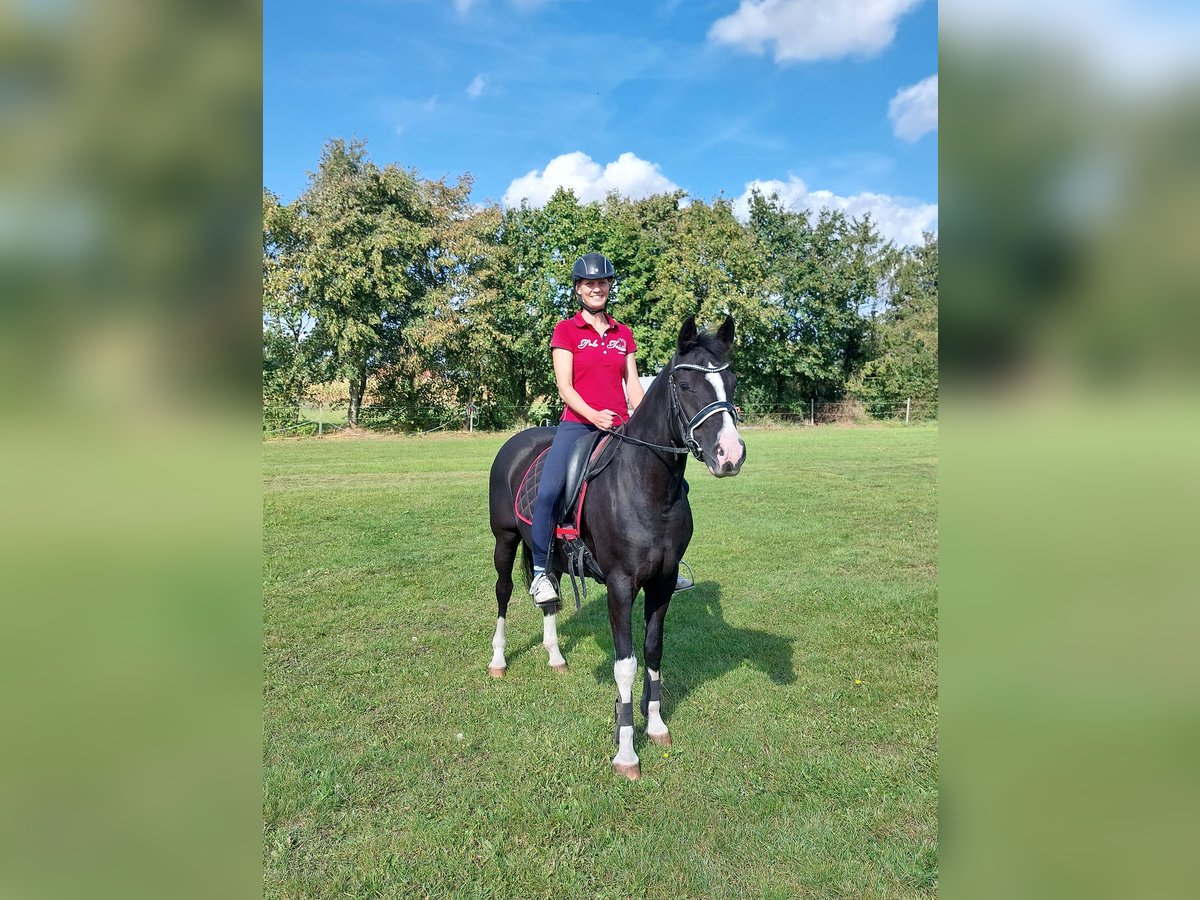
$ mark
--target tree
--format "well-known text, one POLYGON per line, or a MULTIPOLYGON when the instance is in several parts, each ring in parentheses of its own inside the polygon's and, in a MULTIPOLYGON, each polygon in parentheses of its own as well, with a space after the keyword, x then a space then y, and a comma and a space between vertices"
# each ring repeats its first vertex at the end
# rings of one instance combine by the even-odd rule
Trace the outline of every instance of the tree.
POLYGON ((612 258, 619 275, 613 311, 635 331, 642 372, 656 372, 670 360, 680 325, 690 315, 713 323, 732 313, 739 327, 735 358, 739 402, 750 409, 803 405, 811 398, 839 400, 848 389, 874 405, 899 396, 937 400, 937 241, 901 252, 882 241, 869 217, 857 221, 838 211, 798 212, 785 209, 777 196, 751 195, 748 223, 738 222, 728 199, 687 202, 683 191, 631 201, 613 192, 601 203, 581 204, 571 190, 559 189, 543 207, 475 207, 470 203, 471 177, 465 174, 455 183, 423 180, 416 171, 371 163, 361 142, 331 140, 303 194, 289 205, 264 189, 264 401, 293 409, 312 395, 314 384, 344 384, 351 427, 358 426, 369 382, 373 417, 407 428, 447 424, 473 402, 484 427, 509 427, 521 418, 550 416, 559 403, 548 348, 553 325, 576 310, 571 281, 571 263, 584 252, 599 251, 612 258))
POLYGON ((865 402, 873 415, 886 415, 908 397, 929 404, 936 404, 938 397, 938 239, 927 233, 920 247, 907 248, 897 254, 890 277, 886 305, 876 325, 878 348, 875 356, 867 362, 850 387, 852 393, 865 402))
POLYGON ((297 202, 299 227, 304 243, 301 280, 314 321, 314 331, 326 349, 326 375, 349 380, 348 425, 356 428, 368 376, 402 360, 410 326, 419 314, 421 301, 434 279, 430 264, 435 217, 434 195, 446 186, 421 180, 417 174, 389 165, 381 169, 368 159, 363 142, 331 140, 324 148, 317 170, 297 202))
POLYGON ((764 311, 763 321, 771 327, 771 352, 763 352, 764 372, 773 404, 800 405, 809 399, 840 400, 847 385, 868 358, 869 318, 864 314, 878 295, 888 249, 868 216, 860 220, 849 219, 842 211, 821 209, 811 221, 808 213, 785 210, 776 194, 767 199, 756 191, 751 195, 749 223, 767 272, 767 303, 772 309, 764 311))
POLYGON ((738 336, 735 360, 740 373, 754 370, 755 349, 762 332, 759 312, 763 277, 762 268, 749 233, 734 217, 731 202, 719 198, 708 204, 697 199, 680 210, 672 243, 661 249, 642 326, 648 333, 643 346, 646 370, 651 371, 663 367, 672 357, 680 327, 688 316, 695 315, 699 323, 718 323, 731 313, 737 321, 738 336))
POLYGON ((277 196, 264 189, 263 196, 263 396, 265 405, 289 410, 288 416, 271 416, 281 424, 298 419, 299 405, 305 400, 310 386, 319 376, 318 363, 322 353, 314 347, 311 316, 303 283, 304 245, 296 206, 281 205, 277 196))
POLYGON ((434 285, 428 293, 415 347, 419 353, 420 379, 418 403, 429 413, 444 420, 473 403, 479 412, 478 422, 485 427, 503 427, 512 423, 514 406, 520 401, 513 355, 514 333, 520 330, 511 313, 501 308, 500 300, 507 264, 508 250, 500 244, 502 213, 495 205, 473 211, 468 202, 468 192, 446 191, 438 208, 434 285))
POLYGON ((497 394, 510 398, 513 405, 525 409, 540 397, 549 400, 551 408, 559 402, 551 364, 549 340, 556 323, 576 310, 570 269, 577 257, 592 250, 609 254, 615 252, 611 223, 598 203, 581 205, 571 190, 558 188, 543 208, 533 208, 524 203, 503 213, 499 239, 502 268, 495 273, 496 303, 492 310, 497 330, 508 337, 499 344, 509 378, 497 394))

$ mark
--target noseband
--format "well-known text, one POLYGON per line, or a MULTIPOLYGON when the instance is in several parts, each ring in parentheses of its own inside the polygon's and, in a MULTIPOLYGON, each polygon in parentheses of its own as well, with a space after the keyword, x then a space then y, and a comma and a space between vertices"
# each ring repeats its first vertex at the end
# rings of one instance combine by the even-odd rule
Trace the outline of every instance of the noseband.
POLYGON ((694 435, 696 429, 709 418, 722 412, 728 412, 736 425, 737 413, 733 404, 726 400, 718 400, 706 405, 685 422, 682 406, 678 396, 678 390, 674 376, 676 371, 682 369, 699 371, 708 374, 718 373, 729 368, 728 362, 720 366, 714 367, 678 363, 673 365, 668 375, 668 380, 671 390, 672 409, 682 439, 687 448, 698 461, 705 462, 702 448, 694 435))

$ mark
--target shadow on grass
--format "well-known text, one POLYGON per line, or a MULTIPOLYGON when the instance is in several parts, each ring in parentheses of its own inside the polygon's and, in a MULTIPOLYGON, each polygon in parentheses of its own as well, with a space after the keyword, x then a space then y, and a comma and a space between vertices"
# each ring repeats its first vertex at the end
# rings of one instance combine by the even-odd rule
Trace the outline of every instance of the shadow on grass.
MULTIPOLYGON (((672 705, 683 701, 692 691, 746 664, 759 671, 779 686, 796 683, 792 641, 761 630, 733 627, 726 622, 722 611, 720 586, 714 582, 700 582, 690 591, 675 595, 668 610, 664 630, 663 675, 664 691, 672 705)), ((612 672, 613 646, 605 591, 593 583, 589 588, 589 597, 580 611, 573 611, 573 596, 568 589, 564 593, 564 610, 559 619, 560 648, 570 665, 573 651, 581 641, 594 640, 605 650, 605 661, 595 667, 593 675, 598 684, 614 685, 612 672)), ((634 645, 640 668, 644 666, 644 618, 640 594, 634 610, 634 645)), ((527 652, 541 643, 538 636, 516 652, 527 652)), ((640 692, 641 674, 635 686, 635 703, 640 692)))

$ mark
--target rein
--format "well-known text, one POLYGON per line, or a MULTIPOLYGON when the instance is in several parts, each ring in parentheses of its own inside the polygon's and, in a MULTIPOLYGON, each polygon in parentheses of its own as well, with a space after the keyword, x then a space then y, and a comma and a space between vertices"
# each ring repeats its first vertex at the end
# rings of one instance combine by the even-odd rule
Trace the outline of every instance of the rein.
POLYGON ((658 445, 625 435, 616 430, 599 429, 623 441, 674 454, 686 454, 690 452, 698 461, 705 462, 703 451, 695 437, 695 430, 710 417, 721 412, 728 412, 736 424, 738 418, 735 406, 730 401, 715 401, 706 405, 685 422, 682 407, 678 397, 678 389, 674 379, 676 370, 683 369, 699 371, 708 374, 718 373, 729 368, 729 362, 718 366, 702 366, 694 364, 675 363, 668 372, 668 381, 671 391, 672 412, 680 433, 680 438, 686 446, 682 448, 672 445, 658 445))

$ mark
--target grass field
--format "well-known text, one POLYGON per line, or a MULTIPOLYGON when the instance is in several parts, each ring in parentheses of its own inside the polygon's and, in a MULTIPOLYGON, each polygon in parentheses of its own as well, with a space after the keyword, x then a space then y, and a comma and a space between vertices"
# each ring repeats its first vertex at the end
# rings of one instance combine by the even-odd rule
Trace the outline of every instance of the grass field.
MULTIPOLYGON (((748 430, 748 460, 739 478, 716 480, 689 464, 696 532, 687 555, 699 586, 675 598, 667 617, 663 669, 664 715, 675 742, 668 752, 648 742, 636 715, 643 780, 631 783, 612 774, 613 654, 602 585, 592 584, 582 611, 566 606, 558 627, 570 674, 553 674, 541 646, 541 617, 527 596, 514 596, 508 627, 508 678, 486 678, 496 613, 486 483, 490 462, 505 435, 285 439, 264 444, 264 895, 268 897, 447 897, 662 898, 929 897, 937 894, 937 426, 748 430)), ((634 646, 641 659, 640 600, 634 646)))

